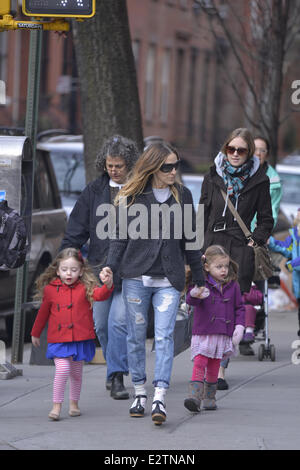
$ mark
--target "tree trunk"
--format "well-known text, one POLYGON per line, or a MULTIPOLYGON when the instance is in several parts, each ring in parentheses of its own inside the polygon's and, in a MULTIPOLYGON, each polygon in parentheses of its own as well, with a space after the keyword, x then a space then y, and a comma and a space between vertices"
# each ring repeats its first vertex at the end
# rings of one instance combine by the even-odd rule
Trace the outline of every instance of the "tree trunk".
POLYGON ((73 22, 73 32, 81 93, 81 101, 84 143, 85 143, 85 162, 87 183, 95 178, 94 162, 104 140, 114 134, 119 134, 135 141, 141 151, 143 147, 143 135, 135 66, 131 43, 126 0, 102 0, 97 2, 95 17, 83 22, 73 22))
POLYGON ((290 1, 282 2, 282 0, 272 0, 271 8, 272 14, 270 18, 270 25, 268 39, 263 46, 265 50, 260 53, 262 66, 260 71, 261 75, 261 108, 259 112, 261 116, 260 123, 260 132, 268 138, 270 145, 271 164, 276 165, 278 149, 278 136, 280 124, 280 108, 282 92, 283 70, 285 55, 285 47, 287 32, 287 28, 290 11, 290 1))

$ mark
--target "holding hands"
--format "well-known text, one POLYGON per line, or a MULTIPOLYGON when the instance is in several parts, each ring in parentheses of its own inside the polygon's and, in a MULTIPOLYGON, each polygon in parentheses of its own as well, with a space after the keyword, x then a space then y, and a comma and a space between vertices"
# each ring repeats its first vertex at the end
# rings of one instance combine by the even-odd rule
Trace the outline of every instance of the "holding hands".
POLYGON ((196 298, 203 299, 209 296, 210 293, 208 289, 204 286, 198 287, 197 285, 193 287, 193 288, 190 292, 190 294, 191 296, 196 298))
POLYGON ((113 283, 113 274, 112 270, 108 267, 104 267, 101 272, 100 271, 99 277, 102 283, 106 285, 109 290, 112 287, 113 283))

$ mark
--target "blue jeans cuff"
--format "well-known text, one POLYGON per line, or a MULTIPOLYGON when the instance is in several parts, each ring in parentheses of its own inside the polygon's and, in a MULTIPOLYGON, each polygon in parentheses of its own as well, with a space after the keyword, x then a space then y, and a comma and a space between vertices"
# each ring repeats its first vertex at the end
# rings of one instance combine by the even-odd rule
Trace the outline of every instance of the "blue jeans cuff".
POLYGON ((153 387, 169 388, 169 383, 165 381, 161 380, 155 380, 151 383, 155 386, 153 387))

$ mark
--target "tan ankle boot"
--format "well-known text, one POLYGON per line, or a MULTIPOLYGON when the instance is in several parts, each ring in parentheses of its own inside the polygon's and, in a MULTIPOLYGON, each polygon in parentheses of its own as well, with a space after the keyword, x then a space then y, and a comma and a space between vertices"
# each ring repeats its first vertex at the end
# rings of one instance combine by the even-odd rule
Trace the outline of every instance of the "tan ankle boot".
POLYGON ((194 412, 200 412, 201 403, 203 391, 203 386, 204 386, 203 382, 195 381, 191 381, 189 384, 189 397, 184 401, 184 405, 189 411, 194 412))
POLYGON ((212 383, 204 382, 203 403, 203 408, 207 410, 213 410, 217 409, 216 400, 215 398, 217 389, 217 381, 216 383, 212 383))

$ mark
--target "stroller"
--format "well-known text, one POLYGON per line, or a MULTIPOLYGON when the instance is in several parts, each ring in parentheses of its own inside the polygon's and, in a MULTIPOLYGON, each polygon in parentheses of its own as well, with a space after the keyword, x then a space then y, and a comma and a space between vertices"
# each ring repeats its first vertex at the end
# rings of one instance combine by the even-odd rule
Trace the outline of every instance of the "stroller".
POLYGON ((258 360, 262 362, 264 358, 270 358, 272 362, 276 360, 276 352, 274 344, 270 344, 269 331, 269 318, 268 295, 268 280, 264 280, 266 281, 261 281, 264 283, 263 288, 263 301, 262 306, 258 309, 256 317, 255 328, 254 332, 256 337, 256 341, 264 341, 259 345, 258 352, 258 360))

